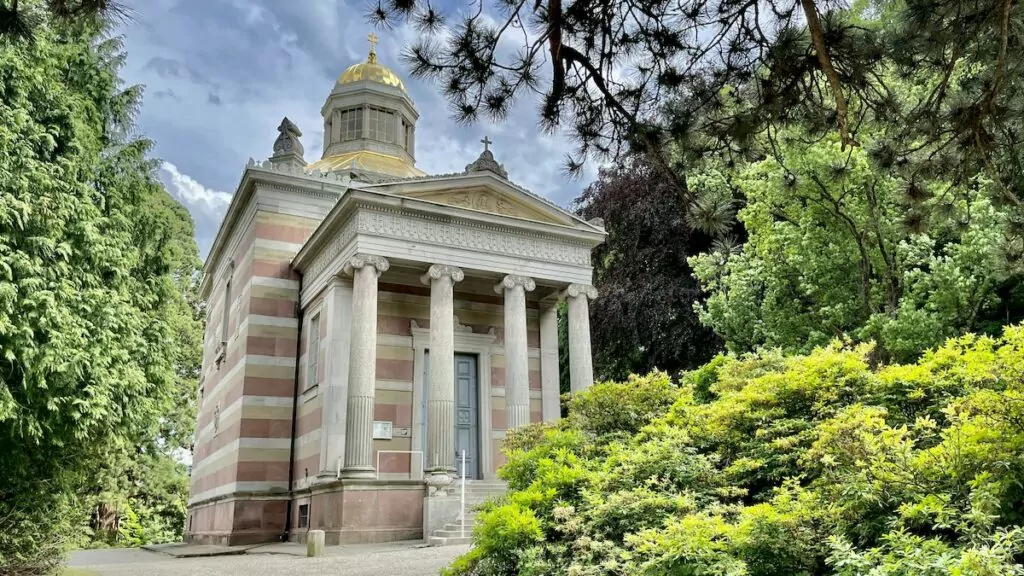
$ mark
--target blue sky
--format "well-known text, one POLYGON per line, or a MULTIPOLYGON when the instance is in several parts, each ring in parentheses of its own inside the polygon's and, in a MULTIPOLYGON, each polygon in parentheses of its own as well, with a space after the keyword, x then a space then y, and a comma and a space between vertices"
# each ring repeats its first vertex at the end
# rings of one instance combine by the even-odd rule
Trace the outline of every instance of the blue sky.
MULTIPOLYGON (((364 19, 367 0, 151 0, 134 4, 135 18, 122 27, 128 58, 122 74, 126 82, 147 87, 139 120, 141 132, 156 142, 154 153, 163 163, 159 174, 171 193, 189 209, 196 223, 197 242, 204 258, 249 157, 263 159, 269 156, 281 116, 287 116, 302 129, 307 161, 321 157, 322 122, 319 111, 337 76, 350 65, 366 58, 368 34, 374 29, 364 19)), ((545 135, 538 132, 533 97, 521 101, 505 123, 483 123, 467 127, 457 125, 449 118, 444 100, 430 84, 411 78, 398 59, 402 47, 416 36, 408 27, 379 31, 378 59, 401 75, 420 113, 417 132, 417 165, 429 173, 460 171, 479 155, 483 135, 491 137, 496 158, 507 167, 510 179, 560 204, 567 205, 595 175, 592 166, 580 181, 562 173, 562 160, 573 147, 564 134, 545 135)), ((461 7, 455 2, 447 12, 461 7)))

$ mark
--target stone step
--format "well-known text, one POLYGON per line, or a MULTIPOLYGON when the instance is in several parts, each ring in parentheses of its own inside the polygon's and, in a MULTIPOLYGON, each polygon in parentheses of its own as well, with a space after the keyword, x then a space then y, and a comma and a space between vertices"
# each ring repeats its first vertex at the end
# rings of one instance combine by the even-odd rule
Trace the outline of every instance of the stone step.
MULTIPOLYGON (((467 479, 467 485, 480 485, 484 486, 488 485, 499 486, 507 486, 507 482, 500 480, 496 479, 486 480, 481 480, 467 479)), ((461 482, 461 479, 456 478, 453 483, 457 484, 461 482)))
POLYGON ((431 537, 429 540, 429 546, 443 546, 466 545, 472 544, 472 539, 468 536, 464 537, 431 537))
POLYGON ((453 529, 445 528, 447 529, 435 530, 433 537, 451 538, 460 537, 472 538, 472 531, 469 527, 464 531, 457 528, 453 529))
MULTIPOLYGON (((442 530, 451 531, 462 531, 463 526, 460 522, 456 521, 451 523, 446 524, 442 530)), ((468 533, 472 531, 475 525, 475 519, 469 518, 468 517, 465 527, 466 532, 468 533)), ((438 531, 435 531, 435 535, 437 535, 438 531)))
MULTIPOLYGON (((504 491, 467 490, 465 494, 467 498, 479 498, 486 499, 503 496, 507 493, 504 491)), ((457 489, 450 494, 460 498, 462 492, 457 489)))

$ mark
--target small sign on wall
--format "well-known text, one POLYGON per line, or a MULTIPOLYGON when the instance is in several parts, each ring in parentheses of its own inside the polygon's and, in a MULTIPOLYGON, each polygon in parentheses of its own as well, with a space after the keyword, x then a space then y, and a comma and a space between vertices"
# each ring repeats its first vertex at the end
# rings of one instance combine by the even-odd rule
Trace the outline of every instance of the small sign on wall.
POLYGON ((394 427, 393 430, 393 437, 406 438, 411 437, 411 429, 408 427, 394 427))
POLYGON ((373 439, 385 439, 390 440, 393 436, 393 427, 391 421, 373 421, 373 439))

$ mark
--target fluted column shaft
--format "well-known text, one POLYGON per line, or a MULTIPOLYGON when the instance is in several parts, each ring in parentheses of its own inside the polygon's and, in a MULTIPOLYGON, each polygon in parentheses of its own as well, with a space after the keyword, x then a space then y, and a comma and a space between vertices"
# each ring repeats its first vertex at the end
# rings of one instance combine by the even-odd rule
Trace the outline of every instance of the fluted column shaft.
POLYGON ((570 390, 574 393, 588 388, 594 382, 589 319, 589 300, 597 297, 597 291, 593 286, 578 284, 572 284, 565 290, 568 302, 569 361, 570 365, 570 390))
POLYGON ((349 367, 345 466, 341 474, 346 477, 374 477, 372 457, 372 432, 374 408, 377 319, 377 289, 378 275, 390 268, 387 259, 378 256, 356 255, 345 265, 345 272, 353 275, 353 284, 350 355, 349 367))
POLYGON ((430 285, 430 358, 427 411, 427 471, 433 476, 450 476, 455 468, 455 449, 454 324, 453 286, 464 278, 463 270, 453 266, 433 265, 422 278, 423 283, 430 285))
POLYGON ((527 342, 526 303, 526 292, 535 289, 534 279, 524 276, 508 275, 494 288, 498 292, 504 294, 504 332, 506 388, 506 397, 508 429, 513 429, 529 424, 530 420, 529 385, 529 366, 527 342))
POLYGON ((540 357, 542 400, 542 417, 544 422, 555 422, 560 416, 559 370, 558 321, 557 306, 550 306, 541 309, 540 318, 540 357))

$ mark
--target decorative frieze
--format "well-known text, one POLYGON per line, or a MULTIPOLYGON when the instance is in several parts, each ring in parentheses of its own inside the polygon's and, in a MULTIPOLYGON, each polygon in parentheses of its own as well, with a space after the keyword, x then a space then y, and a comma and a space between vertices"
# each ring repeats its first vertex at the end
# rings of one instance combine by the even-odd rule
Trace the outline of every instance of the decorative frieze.
POLYGON ((338 233, 333 236, 328 244, 321 249, 310 265, 304 272, 304 276, 309 280, 313 280, 319 277, 329 263, 333 261, 355 237, 357 229, 356 223, 350 219, 344 225, 338 233))
POLYGON ((565 240, 556 240, 520 231, 513 231, 471 222, 454 222, 450 219, 437 219, 424 215, 416 215, 373 209, 362 208, 358 214, 358 233, 375 235, 457 248, 476 250, 537 260, 582 266, 590 266, 590 251, 588 247, 565 240))

